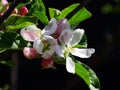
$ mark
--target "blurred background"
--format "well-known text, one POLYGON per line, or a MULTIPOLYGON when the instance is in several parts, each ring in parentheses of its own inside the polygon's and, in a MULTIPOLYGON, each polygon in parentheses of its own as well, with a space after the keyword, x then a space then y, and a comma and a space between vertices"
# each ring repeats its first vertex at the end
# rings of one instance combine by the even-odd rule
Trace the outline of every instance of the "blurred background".
MULTIPOLYGON (((82 28, 84 29, 87 36, 88 42, 88 47, 91 48, 95 48, 96 52, 92 56, 92 57, 88 59, 82 60, 81 61, 86 64, 94 70, 100 81, 101 86, 101 90, 119 90, 119 86, 120 76, 119 72, 120 64, 120 35, 120 0, 91 0, 91 2, 86 6, 85 7, 92 13, 92 17, 89 19, 81 23, 80 24, 77 28, 82 28)), ((56 65, 57 69, 58 70, 41 70, 40 61, 38 60, 33 60, 31 61, 27 59, 23 56, 22 52, 17 52, 18 57, 15 54, 15 58, 13 55, 13 59, 18 58, 18 61, 14 61, 17 63, 16 64, 13 69, 4 65, 0 64, 0 87, 4 87, 7 84, 11 84, 11 90, 61 90, 90 90, 81 78, 75 75, 71 74, 66 71, 65 66, 60 65, 56 65)), ((48 7, 53 7, 58 9, 61 10, 70 5, 74 3, 79 3, 83 0, 67 0, 61 1, 63 0, 43 0, 44 4, 48 7)))

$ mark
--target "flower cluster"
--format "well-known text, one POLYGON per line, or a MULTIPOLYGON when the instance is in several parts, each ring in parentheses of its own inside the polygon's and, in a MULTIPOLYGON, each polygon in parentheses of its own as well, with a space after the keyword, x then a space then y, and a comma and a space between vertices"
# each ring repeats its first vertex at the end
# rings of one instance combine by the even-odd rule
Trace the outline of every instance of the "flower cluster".
POLYGON ((71 73, 75 73, 75 65, 74 61, 71 56, 73 55, 82 58, 88 58, 96 51, 92 48, 79 48, 75 47, 76 45, 80 43, 84 34, 84 30, 82 29, 78 29, 72 30, 66 18, 57 21, 55 18, 52 18, 49 23, 49 24, 45 26, 42 30, 36 26, 35 25, 31 25, 24 27, 26 28, 21 29, 20 33, 23 38, 27 41, 33 42, 33 47, 25 47, 23 51, 25 56, 29 59, 33 59, 34 58, 38 55, 42 55, 41 56, 43 59, 42 64, 43 68, 48 68, 53 67, 53 61, 57 61, 53 59, 55 58, 53 57, 62 58, 65 60, 66 64, 66 70, 71 73))
MULTIPOLYGON (((75 29, 81 22, 91 17, 93 15, 84 7, 85 3, 75 3, 70 5, 66 7, 62 10, 59 10, 55 8, 45 7, 43 0, 9 0, 11 1, 5 0, 0 0, 0 55, 1 53, 0 58, 1 58, 0 63, 10 66, 13 66, 13 62, 10 58, 10 60, 6 60, 6 56, 9 56, 13 54, 8 52, 13 51, 18 51, 22 50, 25 57, 31 60, 35 59, 36 58, 41 60, 40 62, 43 69, 54 68, 56 64, 64 64, 66 67, 66 71, 77 75, 81 77, 89 87, 90 89, 91 90, 100 90, 100 87, 99 80, 94 72, 90 67, 78 60, 76 59, 89 58, 95 52, 95 48, 87 48, 87 40, 84 29, 75 29), (46 26, 41 29, 40 26, 41 28, 40 22, 44 25, 46 26), (30 7, 29 8, 28 10, 26 6, 30 7), (7 53, 8 55, 5 54, 7 53)), ((88 3, 88 0, 84 2, 88 3)))

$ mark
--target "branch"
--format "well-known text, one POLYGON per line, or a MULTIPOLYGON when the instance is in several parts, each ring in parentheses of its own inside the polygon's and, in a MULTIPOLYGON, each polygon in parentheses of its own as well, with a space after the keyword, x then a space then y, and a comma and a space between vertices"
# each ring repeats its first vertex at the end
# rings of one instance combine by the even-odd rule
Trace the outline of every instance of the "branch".
POLYGON ((67 15, 66 18, 69 19, 76 13, 85 6, 93 0, 83 0, 80 5, 67 15))
POLYGON ((10 5, 8 10, 4 13, 4 15, 0 17, 0 26, 4 20, 9 17, 11 13, 18 4, 19 4, 20 0, 14 0, 11 5, 10 5))

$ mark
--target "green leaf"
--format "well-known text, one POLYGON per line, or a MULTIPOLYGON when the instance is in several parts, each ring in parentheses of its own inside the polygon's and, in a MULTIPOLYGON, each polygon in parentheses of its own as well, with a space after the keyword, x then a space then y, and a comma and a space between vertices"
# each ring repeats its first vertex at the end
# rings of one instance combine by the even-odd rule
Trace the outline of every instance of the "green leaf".
POLYGON ((41 1, 43 0, 33 0, 32 4, 31 2, 31 7, 30 7, 28 15, 31 15, 36 17, 44 24, 48 24, 49 21, 47 16, 46 13, 46 9, 43 2, 41 1))
POLYGON ((0 32, 0 52, 3 52, 3 50, 21 50, 25 47, 27 46, 31 46, 31 44, 23 39, 19 34, 11 32, 0 32))
POLYGON ((53 8, 49 8, 49 12, 50 18, 56 18, 57 20, 57 18, 60 14, 61 12, 57 9, 53 8))
POLYGON ((44 25, 48 24, 49 21, 47 17, 44 12, 36 11, 37 12, 33 13, 33 16, 36 16, 44 25))
POLYGON ((7 29, 7 31, 15 31, 25 27, 31 25, 33 25, 33 23, 29 22, 23 22, 23 23, 16 25, 10 25, 6 27, 7 29))
POLYGON ((76 28, 79 24, 81 22, 91 17, 92 14, 88 11, 86 10, 88 9, 83 8, 80 10, 73 16, 69 19, 69 22, 71 26, 71 28, 76 28))
POLYGON ((5 84, 1 89, 0 87, 0 90, 9 90, 9 84, 5 84))
MULTIPOLYGON (((81 22, 91 17, 92 14, 85 8, 84 7, 81 9, 76 13, 68 20, 71 26, 72 29, 73 27, 73 29, 77 27, 79 24, 81 22)), ((79 4, 77 3, 75 4, 73 4, 69 6, 63 10, 62 11, 59 17, 57 18, 59 19, 64 18, 70 13, 77 7, 78 7, 79 4)))
POLYGON ((79 4, 73 4, 69 6, 62 10, 60 16, 57 18, 60 19, 65 18, 68 14, 74 10, 79 4))
POLYGON ((18 6, 16 8, 20 9, 22 6, 25 6, 31 3, 33 1, 31 0, 22 0, 22 3, 18 4, 18 6))
POLYGON ((0 61, 0 63, 1 63, 10 67, 12 67, 16 64, 11 60, 7 61, 0 61))
POLYGON ((0 53, 4 52, 8 49, 3 49, 5 48, 2 49, 1 47, 0 52, 0 53))
POLYGON ((75 70, 76 74, 82 78, 88 86, 89 86, 90 90, 100 90, 100 83, 98 78, 95 73, 91 68, 84 64, 80 62, 76 61, 75 64, 75 70))
POLYGON ((13 25, 14 25, 16 21, 20 19, 20 16, 16 14, 11 14, 3 23, 0 27, 0 28, 5 30, 6 28, 6 26, 13 25))
POLYGON ((21 18, 16 21, 15 25, 17 25, 25 22, 29 22, 37 24, 38 24, 37 20, 38 21, 37 17, 31 16, 25 16, 21 18))

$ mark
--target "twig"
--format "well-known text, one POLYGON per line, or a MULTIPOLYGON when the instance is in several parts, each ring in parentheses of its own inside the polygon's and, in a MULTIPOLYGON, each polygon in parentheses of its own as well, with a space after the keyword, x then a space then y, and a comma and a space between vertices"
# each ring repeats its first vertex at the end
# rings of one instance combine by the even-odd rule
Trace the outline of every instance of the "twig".
POLYGON ((93 0, 83 0, 79 6, 75 8, 75 9, 66 16, 67 19, 69 19, 76 13, 85 6, 90 2, 93 0))
POLYGON ((11 59, 12 57, 12 59, 15 64, 12 68, 11 71, 11 77, 10 90, 17 90, 18 82, 18 68, 19 64, 18 66, 19 62, 19 60, 18 53, 20 52, 15 52, 14 54, 13 52, 11 59))
POLYGON ((19 4, 20 0, 14 0, 11 5, 10 5, 8 10, 4 13, 4 15, 0 17, 0 26, 4 20, 9 17, 11 13, 18 4, 19 4))

